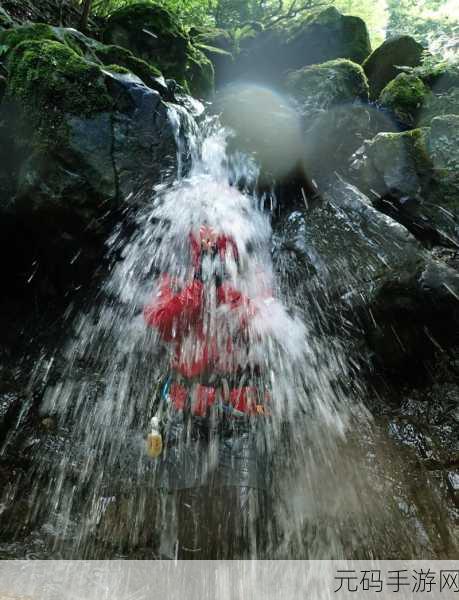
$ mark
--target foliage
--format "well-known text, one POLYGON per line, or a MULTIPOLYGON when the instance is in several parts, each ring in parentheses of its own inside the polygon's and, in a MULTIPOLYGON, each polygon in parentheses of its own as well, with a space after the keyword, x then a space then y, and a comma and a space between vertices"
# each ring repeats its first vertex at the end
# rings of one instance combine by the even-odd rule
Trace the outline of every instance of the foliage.
MULTIPOLYGON (((280 21, 285 20, 291 21, 306 12, 318 7, 334 5, 343 13, 361 17, 366 23, 369 29, 373 47, 377 46, 387 37, 400 34, 409 34, 431 48, 444 50, 459 33, 459 13, 456 0, 359 0, 151 0, 152 4, 158 5, 168 9, 178 15, 187 28, 194 26, 215 26, 236 31, 257 22, 264 29, 280 21)), ((135 3, 138 0, 92 0, 92 11, 95 16, 106 17, 119 8, 135 3)), ((85 0, 74 0, 83 7, 85 0)))
MULTIPOLYGON (((444 54, 450 45, 459 34, 459 13, 458 6, 455 0, 387 0, 389 16, 387 31, 388 36, 403 34, 411 35, 435 52, 439 51, 444 54)), ((458 51, 453 45, 452 51, 458 51)))

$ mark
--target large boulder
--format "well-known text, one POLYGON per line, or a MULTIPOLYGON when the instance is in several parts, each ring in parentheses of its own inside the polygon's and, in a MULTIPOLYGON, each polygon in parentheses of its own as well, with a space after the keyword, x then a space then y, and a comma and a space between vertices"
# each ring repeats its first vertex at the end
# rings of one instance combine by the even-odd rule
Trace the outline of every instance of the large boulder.
POLYGON ((85 59, 68 46, 53 40, 37 39, 19 43, 7 55, 8 78, 6 93, 1 107, 0 122, 6 123, 4 152, 8 155, 0 176, 7 181, 7 193, 0 196, 3 224, 13 234, 4 236, 3 240, 25 236, 19 256, 32 256, 43 265, 49 264, 49 274, 56 268, 62 281, 81 265, 93 264, 100 256, 109 225, 126 199, 141 201, 143 196, 150 197, 153 188, 176 163, 175 130, 168 117, 168 108, 157 91, 150 89, 138 78, 125 70, 105 68, 85 59))
POLYGON ((353 185, 335 177, 334 183, 322 196, 320 201, 307 209, 303 208, 293 211, 275 225, 275 237, 276 259, 283 262, 282 269, 299 283, 299 289, 309 288, 326 291, 333 297, 344 297, 350 293, 365 290, 367 286, 390 273, 402 270, 406 265, 417 264, 423 254, 421 246, 407 229, 373 207, 369 199, 353 185))
POLYGON ((160 69, 166 77, 172 78, 189 88, 190 92, 199 96, 207 95, 213 90, 213 68, 212 64, 199 48, 194 46, 178 18, 167 9, 145 2, 126 6, 112 13, 107 22, 104 34, 104 40, 107 44, 120 46, 132 51, 134 55, 147 62, 152 63, 160 69))
POLYGON ((417 365, 443 348, 454 347, 459 341, 459 274, 443 262, 431 256, 405 227, 375 209, 369 199, 355 187, 337 177, 332 187, 322 195, 321 201, 310 207, 295 210, 274 225, 274 257, 276 266, 288 283, 289 292, 300 307, 307 305, 306 318, 314 316, 313 320, 325 326, 326 319, 332 317, 338 320, 340 333, 347 332, 358 340, 362 334, 361 359, 367 347, 374 364, 387 369, 403 372, 408 364, 417 365))
POLYGON ((386 277, 374 282, 367 294, 368 318, 364 319, 368 341, 378 363, 388 370, 403 372, 408 362, 418 365, 428 358, 458 345, 459 341, 459 273, 442 262, 429 257, 425 257, 417 261, 409 263, 390 277, 386 277))
POLYGON ((347 163, 348 159, 367 137, 375 136, 376 130, 367 105, 368 99, 368 84, 361 66, 346 59, 337 59, 317 65, 313 65, 290 73, 286 79, 286 88, 296 102, 302 116, 304 145, 302 162, 305 173, 311 178, 322 179, 347 163))
POLYGON ((417 125, 419 115, 424 105, 426 97, 429 93, 429 89, 419 77, 414 74, 401 73, 386 86, 381 93, 379 100, 381 106, 391 111, 395 116, 398 122, 409 128, 413 128, 417 125))
POLYGON ((355 155, 352 165, 359 187, 373 196, 377 206, 402 222, 418 237, 429 243, 442 243, 457 245, 459 241, 458 213, 459 207, 459 132, 459 116, 454 115, 433 118, 430 128, 418 129, 402 133, 380 133, 374 139, 367 141, 355 155))
POLYGON ((400 74, 383 89, 379 98, 380 105, 392 112, 397 120, 405 127, 411 128, 428 126, 434 117, 452 114, 459 114, 459 65, 454 63, 439 63, 432 66, 428 63, 400 74))
POLYGON ((373 100, 377 99, 384 87, 399 74, 398 66, 410 66, 414 67, 420 65, 424 48, 413 38, 406 35, 393 37, 387 40, 372 53, 363 63, 363 67, 368 78, 370 89, 370 95, 373 100))
POLYGON ((371 51, 369 36, 365 23, 358 17, 342 15, 334 6, 310 13, 302 19, 282 21, 268 29, 251 30, 241 34, 233 64, 227 64, 227 72, 218 74, 219 81, 230 81, 236 79, 246 79, 267 83, 281 83, 288 70, 296 70, 308 65, 320 63, 339 58, 345 58, 361 64, 371 51))
POLYGON ((33 23, 20 26, 0 34, 0 43, 10 52, 23 41, 42 40, 56 41, 66 46, 88 61, 112 68, 116 66, 131 72, 136 75, 149 87, 157 90, 166 95, 168 92, 166 83, 160 70, 154 65, 136 57, 127 49, 119 46, 105 45, 91 38, 72 28, 55 27, 39 23, 33 23))
POLYGON ((347 59, 338 59, 316 65, 312 65, 289 73, 286 82, 286 87, 300 105, 303 113, 312 117, 315 113, 328 110, 333 107, 359 100, 367 103, 369 95, 368 85, 366 77, 361 66, 347 59))

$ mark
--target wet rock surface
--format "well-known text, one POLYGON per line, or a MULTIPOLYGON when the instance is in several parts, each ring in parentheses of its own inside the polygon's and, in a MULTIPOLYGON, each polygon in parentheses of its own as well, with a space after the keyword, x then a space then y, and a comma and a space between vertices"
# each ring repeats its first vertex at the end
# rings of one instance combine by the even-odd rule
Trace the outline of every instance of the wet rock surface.
POLYGON ((457 115, 433 118, 430 128, 417 129, 399 134, 387 133, 378 134, 373 140, 365 142, 364 146, 356 152, 352 166, 357 184, 375 199, 375 205, 395 218, 410 229, 419 239, 428 243, 458 246, 457 212, 458 184, 457 178, 456 157, 457 115))

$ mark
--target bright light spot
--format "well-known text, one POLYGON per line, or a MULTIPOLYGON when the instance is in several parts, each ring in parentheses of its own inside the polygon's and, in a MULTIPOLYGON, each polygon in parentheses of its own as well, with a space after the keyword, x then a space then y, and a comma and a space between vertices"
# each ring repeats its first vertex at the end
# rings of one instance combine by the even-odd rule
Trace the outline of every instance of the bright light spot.
POLYGON ((302 141, 300 116, 286 98, 270 89, 265 87, 249 84, 233 84, 225 88, 220 94, 216 102, 217 109, 221 114, 223 123, 234 131, 236 144, 241 150, 254 154, 261 165, 264 172, 270 174, 276 178, 286 176, 299 164, 302 154, 302 141))

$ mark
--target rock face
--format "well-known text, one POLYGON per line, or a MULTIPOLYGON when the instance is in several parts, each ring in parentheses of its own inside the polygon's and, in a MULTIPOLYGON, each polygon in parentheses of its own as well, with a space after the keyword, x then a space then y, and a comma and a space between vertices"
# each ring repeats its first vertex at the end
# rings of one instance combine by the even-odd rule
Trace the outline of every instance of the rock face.
POLYGON ((32 39, 13 46, 7 56, 8 78, 5 97, 1 107, 1 121, 6 124, 4 151, 7 169, 2 171, 3 192, 0 197, 3 226, 8 228, 4 239, 10 240, 8 232, 19 226, 26 240, 19 256, 29 256, 62 271, 59 276, 63 281, 72 270, 91 264, 100 256, 108 225, 128 197, 133 202, 149 196, 154 186, 174 168, 176 157, 175 131, 168 117, 168 109, 159 92, 148 88, 141 80, 124 69, 112 67, 104 68, 87 60, 67 45, 50 39, 32 39))
POLYGON ((218 74, 218 80, 227 82, 239 78, 268 83, 280 83, 288 70, 296 70, 308 65, 315 64, 339 58, 345 58, 360 64, 369 54, 371 50, 368 32, 365 24, 359 17, 343 16, 334 6, 323 10, 312 13, 300 21, 292 22, 285 21, 265 30, 251 30, 242 35, 235 53, 233 64, 226 64, 227 72, 218 74))
POLYGON ((379 279, 392 270, 401 271, 407 264, 417 264, 423 253, 421 246, 405 228, 374 208, 368 198, 353 186, 336 178, 334 184, 324 195, 320 203, 307 210, 298 210, 293 212, 277 225, 276 233, 281 231, 280 250, 298 261, 300 266, 293 267, 292 275, 299 270, 297 277, 315 288, 327 288, 334 294, 344 295, 357 289, 363 290, 374 281, 379 279))
POLYGON ((368 79, 370 87, 370 95, 372 99, 377 99, 384 87, 399 74, 398 66, 410 66, 414 67, 420 64, 423 51, 423 47, 415 40, 409 36, 398 36, 387 40, 368 57, 363 64, 363 67, 368 79))
POLYGON ((459 181, 458 174, 458 133, 459 117, 455 115, 433 118, 430 128, 420 129, 398 134, 382 133, 366 143, 356 154, 353 166, 359 187, 373 195, 377 206, 403 223, 419 238, 429 243, 441 243, 457 245, 459 241, 458 216, 459 181))
POLYGON ((380 364, 389 369, 399 370, 406 363, 411 361, 420 362, 426 357, 444 349, 456 346, 459 342, 459 273, 436 260, 426 257, 422 260, 406 264, 404 268, 397 271, 396 277, 387 277, 376 283, 369 293, 368 301, 371 315, 367 325, 367 333, 370 344, 380 364))
POLYGON ((358 322, 376 364, 385 369, 401 371, 410 363, 417 364, 442 348, 453 347, 459 343, 459 272, 429 254, 406 228, 374 208, 368 198, 352 185, 337 179, 317 205, 290 213, 275 227, 275 257, 278 268, 284 272, 300 303, 307 297, 310 312, 317 311, 319 317, 325 304, 330 311, 333 305, 340 302, 351 319, 358 322))
POLYGON ((158 67, 166 77, 172 78, 189 88, 190 92, 201 97, 207 95, 213 90, 213 68, 211 63, 199 49, 192 44, 188 35, 177 18, 167 9, 147 3, 139 3, 124 7, 114 12, 109 18, 104 33, 104 40, 107 44, 120 46, 128 49, 141 59, 158 67))

